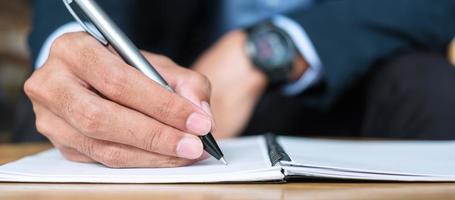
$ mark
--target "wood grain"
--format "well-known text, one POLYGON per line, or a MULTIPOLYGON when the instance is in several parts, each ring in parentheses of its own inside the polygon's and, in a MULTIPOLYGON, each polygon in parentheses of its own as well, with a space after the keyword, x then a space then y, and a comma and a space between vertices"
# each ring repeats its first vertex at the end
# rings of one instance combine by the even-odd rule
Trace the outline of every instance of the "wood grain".
POLYGON ((22 144, 4 144, 0 145, 0 165, 9 162, 13 161, 28 155, 32 154, 51 148, 51 144, 47 143, 24 143, 22 144))
MULTIPOLYGON (((309 199, 320 200, 331 199, 362 200, 366 199, 373 200, 397 200, 406 199, 425 200, 429 199, 438 200, 455 199, 455 184, 449 183, 389 183, 317 182, 313 182, 277 184, 58 184, 22 183, 0 183, 0 199, 24 200, 59 199, 79 200, 92 199, 126 199, 137 200, 141 199, 186 200, 222 200, 229 199, 242 200, 295 199, 304 200, 309 199)), ((0 163, 4 163, 50 148, 50 144, 42 143, 33 144, 0 145, 0 163)))
POLYGON ((454 66, 455 66, 455 38, 454 38, 449 46, 449 59, 454 66))

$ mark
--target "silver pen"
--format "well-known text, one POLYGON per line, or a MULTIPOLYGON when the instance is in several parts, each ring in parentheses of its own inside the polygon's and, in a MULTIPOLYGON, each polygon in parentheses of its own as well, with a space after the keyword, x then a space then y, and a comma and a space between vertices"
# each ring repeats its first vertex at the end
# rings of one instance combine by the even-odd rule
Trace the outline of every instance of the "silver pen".
MULTIPOLYGON (((136 68, 142 72, 148 77, 167 89, 172 92, 174 91, 165 80, 147 60, 133 43, 107 15, 98 5, 94 0, 63 0, 64 3, 68 10, 71 14, 87 32, 95 38, 101 43, 106 46, 111 45, 127 64, 136 68), (81 14, 76 13, 74 7, 82 12, 81 14), (86 17, 83 19, 80 17, 86 17)), ((225 164, 227 164, 221 151, 211 133, 204 136, 200 136, 205 150, 218 160, 222 161, 225 164)))

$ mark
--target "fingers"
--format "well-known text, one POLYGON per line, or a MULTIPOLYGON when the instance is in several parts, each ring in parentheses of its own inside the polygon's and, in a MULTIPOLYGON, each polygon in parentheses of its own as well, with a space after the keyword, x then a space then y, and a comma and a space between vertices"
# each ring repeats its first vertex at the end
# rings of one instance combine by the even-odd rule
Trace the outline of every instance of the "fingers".
POLYGON ((210 97, 210 85, 205 77, 197 73, 181 68, 171 61, 162 57, 157 58, 157 67, 179 94, 171 93, 135 69, 125 64, 122 60, 85 33, 72 33, 61 37, 53 44, 50 55, 46 63, 29 78, 24 86, 24 90, 33 102, 39 131, 48 137, 67 159, 83 162, 97 161, 109 166, 117 167, 130 166, 169 166, 186 164, 201 156, 203 149, 201 141, 196 135, 203 135, 210 131, 212 125, 210 111, 208 104, 210 97))
POLYGON ((67 131, 73 131, 71 127, 58 117, 54 115, 43 107, 39 105, 35 104, 33 107, 34 111, 38 114, 36 117, 37 118, 36 122, 36 126, 39 132, 47 137, 51 142, 62 154, 66 159, 76 162, 92 163, 96 161, 72 148, 60 143, 59 139, 60 138, 64 138, 60 140, 67 141, 64 136, 67 131), (51 123, 53 127, 49 127, 51 123))
POLYGON ((168 80, 173 84, 172 86, 176 92, 183 97, 189 100, 194 104, 201 108, 211 119, 211 132, 214 132, 216 127, 212 112, 209 104, 210 100, 211 92, 211 85, 208 79, 203 75, 194 71, 181 67, 167 67, 173 63, 169 58, 162 56, 146 52, 142 52, 146 58, 151 63, 155 66, 158 71, 162 72, 161 74, 168 80), (191 73, 191 76, 186 75, 191 73), (168 70, 162 69, 164 68, 168 70))
MULTIPOLYGON (((65 75, 61 74, 57 79, 52 79, 45 82, 41 83, 42 88, 46 88, 51 93, 37 92, 31 92, 43 94, 37 102, 47 102, 47 108, 67 122, 79 132, 91 138, 134 146, 148 151, 170 156, 174 156, 191 159, 199 158, 203 151, 203 147, 199 137, 186 133, 162 123, 139 112, 122 106, 102 98, 85 88, 77 84, 69 78, 65 78, 65 75)), ((35 110, 36 114, 40 110, 35 110)))
POLYGON ((91 138, 85 137, 79 137, 75 139, 81 144, 85 145, 78 147, 80 151, 106 166, 114 168, 151 167, 172 167, 188 165, 193 163, 198 160, 193 160, 167 156, 150 152, 144 151, 144 150, 121 144, 114 143, 100 140, 95 140, 91 138))
MULTIPOLYGON (((56 41, 53 46, 53 51, 71 51, 71 56, 65 57, 65 61, 67 65, 72 66, 71 70, 81 79, 93 87, 99 92, 109 99, 127 107, 132 108, 149 116, 163 123, 192 134, 203 135, 209 132, 211 128, 211 118, 200 108, 177 94, 170 92, 137 70, 127 65, 119 58, 115 56, 95 40, 86 34, 78 33, 80 34, 68 34, 56 41), (67 42, 74 41, 76 36, 79 42, 67 42), (70 43, 72 48, 67 48, 70 43)), ((170 64, 165 68, 161 68, 161 71, 166 71, 165 69, 179 68, 174 64, 170 64)), ((181 73, 187 72, 183 70, 174 70, 177 76, 181 77, 181 73)), ((189 79, 195 74, 187 74, 189 79)))
POLYGON ((211 85, 208 79, 203 75, 197 72, 181 67, 168 67, 171 65, 176 65, 173 61, 166 57, 146 52, 143 52, 144 55, 149 62, 153 64, 158 71, 160 71, 163 76, 167 80, 172 84, 171 86, 175 89, 177 93, 194 103, 196 105, 200 107, 202 102, 209 102, 211 93, 211 85))
POLYGON ((60 118, 49 111, 46 111, 44 107, 38 105, 33 108, 40 114, 37 118, 37 126, 40 132, 47 136, 68 160, 79 162, 99 162, 106 166, 115 168, 136 167, 173 167, 191 164, 198 161, 162 155, 145 151, 131 146, 94 139, 81 134, 60 118))
POLYGON ((77 162, 88 163, 92 163, 96 162, 96 161, 72 148, 66 147, 60 147, 59 150, 66 159, 72 161, 77 162))

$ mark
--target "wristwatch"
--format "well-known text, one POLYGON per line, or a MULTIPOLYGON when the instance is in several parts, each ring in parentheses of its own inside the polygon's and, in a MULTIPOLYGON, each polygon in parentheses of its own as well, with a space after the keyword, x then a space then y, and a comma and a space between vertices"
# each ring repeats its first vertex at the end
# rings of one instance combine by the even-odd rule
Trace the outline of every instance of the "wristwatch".
POLYGON ((268 78, 269 82, 272 84, 279 84, 289 82, 296 54, 296 49, 293 42, 288 34, 283 30, 270 22, 264 22, 246 29, 247 34, 246 51, 254 66, 264 72, 268 78))

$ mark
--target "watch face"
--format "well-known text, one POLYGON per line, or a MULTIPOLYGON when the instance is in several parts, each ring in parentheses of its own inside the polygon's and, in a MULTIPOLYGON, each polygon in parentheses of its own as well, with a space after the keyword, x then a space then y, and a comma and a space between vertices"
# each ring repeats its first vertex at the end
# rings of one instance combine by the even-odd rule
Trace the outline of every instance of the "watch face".
POLYGON ((286 32, 270 24, 260 24, 248 30, 248 39, 246 47, 249 55, 255 67, 256 67, 265 73, 271 83, 279 84, 288 81, 291 73, 296 52, 291 39, 286 32))
POLYGON ((269 68, 274 68, 289 64, 290 60, 293 55, 289 52, 293 52, 293 48, 290 42, 281 34, 275 31, 264 31, 258 33, 254 39, 253 43, 255 52, 254 53, 257 61, 261 62, 263 66, 267 66, 269 68))

